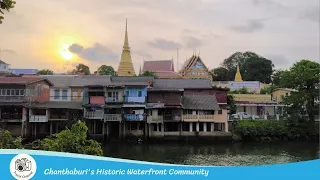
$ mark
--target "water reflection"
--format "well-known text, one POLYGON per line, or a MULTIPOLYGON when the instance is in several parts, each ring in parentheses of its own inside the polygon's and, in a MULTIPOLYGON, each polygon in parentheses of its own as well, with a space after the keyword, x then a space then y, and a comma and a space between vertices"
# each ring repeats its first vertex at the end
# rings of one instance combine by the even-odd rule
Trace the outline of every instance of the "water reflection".
POLYGON ((248 143, 226 144, 210 145, 188 144, 173 143, 159 144, 135 144, 113 143, 109 143, 104 146, 104 155, 110 157, 138 160, 144 161, 177 164, 202 165, 209 165, 226 166, 237 165, 252 165, 275 164, 310 160, 319 158, 319 149, 317 143, 305 142, 282 142, 280 143, 248 143))

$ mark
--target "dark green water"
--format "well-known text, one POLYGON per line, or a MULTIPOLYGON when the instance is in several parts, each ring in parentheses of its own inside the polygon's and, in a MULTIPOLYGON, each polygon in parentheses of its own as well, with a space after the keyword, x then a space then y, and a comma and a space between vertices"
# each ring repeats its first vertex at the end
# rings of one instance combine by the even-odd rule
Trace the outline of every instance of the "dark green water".
POLYGON ((104 155, 108 157, 155 162, 175 164, 202 165, 208 165, 229 166, 233 165, 237 166, 242 165, 251 165, 276 164, 304 161, 318 159, 319 157, 319 144, 315 142, 280 142, 276 143, 248 143, 226 144, 215 144, 209 145, 173 143, 149 144, 110 143, 104 144, 104 155))

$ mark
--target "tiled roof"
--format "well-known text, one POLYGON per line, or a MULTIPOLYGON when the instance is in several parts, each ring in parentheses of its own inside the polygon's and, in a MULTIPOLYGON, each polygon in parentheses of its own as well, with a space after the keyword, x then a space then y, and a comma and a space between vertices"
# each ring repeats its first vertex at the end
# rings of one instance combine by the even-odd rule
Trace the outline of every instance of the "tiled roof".
POLYGON ((111 76, 99 76, 83 75, 84 76, 80 75, 82 76, 75 76, 70 85, 72 87, 76 87, 93 86, 106 86, 111 85, 111 76))
POLYGON ((156 74, 158 78, 165 78, 163 79, 167 78, 171 79, 172 78, 178 79, 182 79, 182 76, 179 74, 175 72, 171 71, 159 71, 157 72, 156 73, 156 74))
POLYGON ((142 72, 149 71, 153 72, 164 71, 173 71, 172 66, 173 68, 172 60, 151 60, 147 61, 144 61, 142 72))
POLYGON ((216 99, 215 95, 184 95, 182 98, 182 104, 184 109, 205 110, 220 110, 219 106, 216 99))
POLYGON ((72 81, 76 75, 40 75, 40 77, 42 77, 46 78, 53 83, 53 87, 61 87, 61 88, 65 87, 69 87, 71 85, 72 81))
POLYGON ((34 76, 36 77, 0 77, 0 84, 19 84, 24 85, 28 84, 42 80, 46 80, 48 83, 52 85, 52 83, 45 78, 41 78, 38 76, 34 76))
POLYGON ((153 84, 153 88, 156 89, 205 89, 212 88, 211 81, 206 79, 155 79, 153 84))

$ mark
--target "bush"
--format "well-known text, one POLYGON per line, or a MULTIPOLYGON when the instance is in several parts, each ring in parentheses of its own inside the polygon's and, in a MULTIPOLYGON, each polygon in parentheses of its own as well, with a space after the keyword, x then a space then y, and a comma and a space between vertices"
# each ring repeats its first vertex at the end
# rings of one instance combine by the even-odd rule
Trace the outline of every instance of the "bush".
POLYGON ((247 140, 252 140, 275 139, 283 139, 298 140, 305 139, 311 137, 315 137, 319 136, 319 124, 311 124, 307 122, 296 122, 286 121, 264 120, 259 121, 257 120, 242 120, 237 122, 234 128, 234 132, 239 135, 240 135, 242 139, 247 140))

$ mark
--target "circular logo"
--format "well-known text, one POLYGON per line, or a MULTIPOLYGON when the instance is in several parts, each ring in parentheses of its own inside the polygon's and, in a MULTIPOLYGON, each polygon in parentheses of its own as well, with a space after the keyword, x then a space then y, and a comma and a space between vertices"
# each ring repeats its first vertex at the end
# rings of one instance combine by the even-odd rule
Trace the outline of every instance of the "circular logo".
POLYGON ((32 178, 35 174, 37 169, 37 166, 35 161, 30 155, 24 154, 19 154, 12 159, 10 165, 10 171, 13 177, 17 179, 18 180, 28 180, 32 178))

